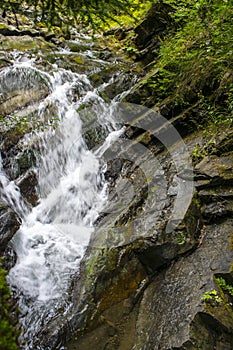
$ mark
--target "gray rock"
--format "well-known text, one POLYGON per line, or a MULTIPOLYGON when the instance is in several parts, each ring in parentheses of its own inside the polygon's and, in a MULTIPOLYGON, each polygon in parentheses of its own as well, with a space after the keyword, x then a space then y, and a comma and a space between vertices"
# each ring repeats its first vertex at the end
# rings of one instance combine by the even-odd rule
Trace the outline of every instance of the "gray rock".
POLYGON ((226 305, 221 305, 225 310, 225 315, 229 314, 229 318, 228 323, 224 325, 225 321, 220 315, 218 308, 210 310, 201 299, 206 292, 217 289, 213 279, 213 274, 228 272, 233 258, 233 253, 229 248, 229 243, 232 237, 232 221, 218 225, 212 225, 205 228, 205 237, 201 246, 192 255, 182 258, 168 269, 159 274, 146 290, 142 299, 137 324, 137 336, 135 342, 136 345, 134 349, 152 350, 182 349, 214 349, 221 340, 227 346, 220 349, 228 349, 230 344, 233 345, 233 317, 226 305), (183 347, 181 346, 189 341, 191 347, 183 347), (224 341, 224 333, 229 334, 224 341), (210 329, 215 323, 215 328, 210 329), (224 332, 220 329, 224 327, 224 332), (217 326, 218 330, 214 330, 217 326))
POLYGON ((19 228, 20 226, 20 220, 16 213, 5 203, 1 201, 0 204, 0 253, 3 253, 7 246, 7 245, 19 228))
POLYGON ((33 171, 28 171, 22 176, 18 179, 17 184, 24 199, 33 206, 35 206, 38 202, 38 195, 36 189, 38 182, 36 175, 33 171))

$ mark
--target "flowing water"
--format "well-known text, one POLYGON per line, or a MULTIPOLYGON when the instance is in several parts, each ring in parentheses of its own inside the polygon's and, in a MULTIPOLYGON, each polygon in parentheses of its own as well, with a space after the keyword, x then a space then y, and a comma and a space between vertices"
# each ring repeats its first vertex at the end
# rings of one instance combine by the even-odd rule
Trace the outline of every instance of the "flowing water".
POLYGON ((105 104, 99 93, 106 85, 106 83, 96 89, 91 84, 87 75, 74 73, 68 70, 59 68, 55 65, 50 65, 48 69, 39 68, 34 59, 15 60, 13 65, 1 71, 0 76, 2 88, 5 93, 15 90, 29 89, 46 90, 48 95, 36 106, 36 119, 44 122, 45 128, 26 136, 21 142, 27 142, 36 135, 37 165, 34 170, 37 174, 38 184, 39 203, 32 209, 21 196, 19 189, 14 181, 9 180, 0 161, 1 197, 13 207, 22 220, 22 225, 11 242, 17 256, 17 261, 14 267, 9 271, 8 280, 19 301, 21 313, 20 319, 24 332, 21 338, 22 349, 36 349, 34 344, 37 339, 37 335, 42 327, 60 312, 66 314, 71 306, 69 289, 71 288, 72 276, 78 273, 80 261, 84 254, 96 219, 106 203, 108 189, 104 179, 105 164, 101 162, 100 156, 122 132, 115 132, 116 127, 112 115, 114 108, 114 100, 110 106, 105 104), (92 152, 88 148, 83 137, 83 121, 77 111, 83 104, 91 106, 91 112, 103 129, 103 133, 106 137, 98 149, 92 152), (58 127, 49 126, 55 121, 58 127))

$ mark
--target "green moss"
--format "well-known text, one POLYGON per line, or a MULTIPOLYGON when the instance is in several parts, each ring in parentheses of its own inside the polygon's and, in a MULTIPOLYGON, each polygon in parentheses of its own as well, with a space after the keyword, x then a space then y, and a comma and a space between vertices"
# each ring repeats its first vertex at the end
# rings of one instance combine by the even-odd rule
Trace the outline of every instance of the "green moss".
POLYGON ((18 332, 16 332, 15 328, 12 321, 11 320, 11 308, 12 310, 11 301, 11 294, 8 286, 6 281, 6 277, 7 273, 2 267, 1 262, 0 263, 0 349, 3 350, 18 350, 19 348, 17 344, 17 340, 18 332))
POLYGON ((199 234, 202 226, 201 215, 201 204, 200 200, 198 196, 198 192, 196 191, 193 195, 192 201, 190 205, 182 222, 183 223, 180 223, 175 231, 176 236, 175 236, 177 244, 181 245, 190 244, 190 240, 197 243, 198 237, 199 234))
POLYGON ((107 248, 104 248, 97 250, 96 254, 93 254, 91 258, 88 262, 86 266, 87 275, 90 277, 96 275, 98 270, 103 268, 107 271, 112 271, 116 268, 118 260, 118 251, 113 249, 112 250, 107 248))
POLYGON ((230 244, 230 249, 233 250, 233 232, 231 233, 230 244))
POLYGON ((201 201, 198 195, 198 191, 195 191, 194 196, 193 194, 192 202, 195 206, 196 208, 200 210, 201 208, 201 201))
POLYGON ((83 65, 84 64, 84 60, 82 55, 80 55, 78 56, 73 58, 75 62, 79 65, 83 65))

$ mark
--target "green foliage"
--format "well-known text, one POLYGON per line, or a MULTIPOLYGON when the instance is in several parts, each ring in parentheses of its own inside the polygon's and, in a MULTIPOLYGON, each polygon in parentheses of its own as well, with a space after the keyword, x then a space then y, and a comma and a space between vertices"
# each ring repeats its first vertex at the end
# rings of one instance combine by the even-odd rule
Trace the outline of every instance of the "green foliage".
POLYGON ((154 91, 154 92, 156 96, 159 100, 161 100, 167 97, 167 95, 168 91, 172 91, 174 89, 175 85, 175 76, 176 76, 175 72, 170 71, 162 67, 155 76, 153 76, 147 80, 147 85, 155 90, 154 91))
POLYGON ((193 149, 191 153, 191 156, 194 162, 196 163, 200 161, 206 156, 208 155, 208 153, 204 147, 202 146, 204 145, 197 144, 193 149))
POLYGON ((155 103, 159 103, 169 97, 173 102, 174 106, 179 106, 183 109, 198 102, 198 107, 203 113, 203 117, 207 122, 215 124, 219 127, 226 126, 225 123, 232 124, 233 98, 233 28, 232 24, 233 12, 233 4, 232 0, 190 0, 186 1, 164 0, 164 2, 172 6, 173 10, 170 14, 174 22, 173 28, 162 43, 159 51, 155 59, 154 67, 155 73, 145 82, 149 88, 153 88, 153 96, 155 96, 155 103))
POLYGON ((213 301, 217 303, 218 303, 218 304, 223 302, 223 300, 218 294, 217 290, 214 290, 207 292, 202 296, 201 300, 205 302, 208 302, 213 301))
POLYGON ((0 5, 6 14, 8 12, 15 15, 16 24, 18 24, 17 18, 17 14, 31 14, 37 23, 60 27, 65 25, 72 26, 80 25, 82 23, 90 24, 94 27, 99 27, 100 23, 117 22, 122 23, 122 19, 126 21, 130 21, 130 18, 134 18, 134 14, 137 19, 138 12, 149 7, 144 4, 147 4, 151 1, 127 0, 111 0, 107 1, 101 0, 81 0, 77 1, 73 0, 26 0, 23 2, 20 0, 13 0, 9 2, 6 0, 0 0, 0 5), (124 14, 125 17, 121 18, 124 14))
POLYGON ((207 138, 201 142, 203 143, 201 144, 197 144, 193 149, 191 153, 192 158, 194 162, 195 163, 201 161, 202 159, 215 151, 216 151, 216 144, 215 133, 210 134, 212 129, 205 129, 204 137, 207 138))
POLYGON ((233 286, 228 284, 227 283, 224 278, 220 277, 215 279, 217 284, 223 291, 224 292, 226 292, 233 297, 233 286))
POLYGON ((182 232, 181 232, 176 236, 176 240, 179 245, 182 245, 186 243, 187 237, 186 233, 182 232))
POLYGON ((202 297, 201 300, 208 303, 212 303, 213 302, 217 304, 224 303, 224 305, 229 306, 224 294, 226 293, 230 296, 233 297, 233 287, 232 285, 227 283, 225 279, 222 277, 215 277, 214 279, 216 283, 219 290, 220 291, 214 290, 210 291, 205 293, 202 297))
POLYGON ((1 260, 0 262, 0 349, 3 350, 17 350, 19 349, 17 343, 17 337, 18 335, 15 329, 10 320, 11 306, 11 296, 9 288, 6 281, 6 277, 7 273, 2 267, 1 260))
MULTIPOLYGON (((115 26, 117 22, 120 25, 126 26, 133 25, 139 21, 140 21, 150 8, 152 3, 155 1, 151 0, 146 0, 142 1, 138 0, 129 0, 128 3, 127 7, 127 11, 123 11, 114 14, 114 17, 106 19, 102 24, 99 20, 99 23, 100 27, 104 29, 115 26)), ((137 50, 136 49, 132 47, 133 51, 137 50)))

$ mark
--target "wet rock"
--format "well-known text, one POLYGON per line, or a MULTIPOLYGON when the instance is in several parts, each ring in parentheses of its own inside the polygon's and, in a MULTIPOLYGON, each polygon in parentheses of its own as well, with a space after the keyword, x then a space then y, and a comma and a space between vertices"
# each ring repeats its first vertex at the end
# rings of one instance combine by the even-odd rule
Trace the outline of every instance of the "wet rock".
POLYGON ((90 75, 90 81, 91 81, 93 86, 96 87, 97 87, 104 83, 104 80, 102 76, 100 75, 102 74, 94 73, 90 75))
POLYGON ((25 149, 18 153, 16 157, 12 160, 11 161, 11 169, 12 167, 11 176, 12 174, 11 178, 15 179, 24 174, 31 168, 36 165, 36 158, 35 153, 32 149, 28 148, 25 148, 25 149))
POLYGON ((12 129, 2 132, 0 132, 0 143, 1 151, 7 150, 8 149, 12 146, 17 144, 17 143, 25 134, 26 132, 30 130, 24 130, 16 128, 17 129, 13 128, 12 129))
POLYGON ((26 35, 34 37, 40 35, 40 32, 36 31, 24 30, 19 30, 17 29, 13 26, 7 26, 7 24, 4 28, 4 26, 0 27, 0 34, 4 35, 5 36, 24 36, 26 35))
POLYGON ((124 102, 133 103, 140 105, 144 105, 150 108, 154 106, 154 102, 153 89, 144 84, 140 84, 136 84, 124 99, 124 102))
POLYGON ((46 41, 41 37, 32 37, 28 35, 24 35, 19 38, 17 35, 18 32, 16 31, 13 36, 8 36, 2 35, 0 32, 0 50, 7 50, 5 51, 17 50, 23 52, 27 51, 28 50, 33 51, 39 49, 46 49, 50 48, 50 49, 54 48, 53 44, 46 41))
POLYGON ((91 125, 91 128, 84 133, 85 142, 87 145, 88 149, 94 149, 104 141, 106 137, 106 130, 102 127, 99 125, 91 125))
POLYGON ((199 190, 199 196, 201 200, 202 204, 202 212, 204 219, 208 222, 218 221, 221 219, 232 217, 233 211, 232 179, 232 170, 233 161, 232 154, 228 154, 230 155, 224 157, 220 157, 212 156, 204 158, 195 168, 196 178, 196 185, 199 190))
MULTIPOLYGON (((149 282, 151 277, 179 257, 192 251, 198 244, 201 225, 200 212, 195 199, 191 204, 186 216, 179 225, 172 226, 175 222, 170 222, 170 231, 166 229, 174 202, 175 192, 169 196, 161 183, 164 175, 162 170, 151 167, 152 174, 156 173, 160 186, 153 188, 159 190, 149 198, 145 175, 136 165, 129 161, 121 161, 118 153, 118 159, 111 162, 108 175, 112 177, 116 194, 112 193, 113 199, 110 203, 103 218, 99 221, 97 230, 92 236, 88 250, 82 264, 79 279, 74 289, 73 308, 67 316, 68 324, 61 316, 61 327, 54 332, 54 325, 50 324, 42 334, 43 346, 50 346, 55 347, 58 342, 66 342, 72 335, 71 329, 76 329, 77 333, 67 345, 67 349, 81 349, 90 348, 95 346, 93 342, 99 334, 109 334, 107 339, 100 342, 98 350, 103 349, 107 346, 111 349, 117 349, 121 341, 127 346, 127 334, 123 335, 122 319, 135 323, 135 314, 131 313, 149 282), (129 198, 129 191, 126 192, 128 197, 124 196, 125 188, 130 185, 134 188, 132 198, 129 198)), ((150 162, 148 156, 145 152, 140 156, 148 167, 150 162)), ((134 326, 131 322, 126 329, 130 330, 134 326)), ((166 155, 160 161, 165 164, 166 155)), ((173 184, 179 186, 179 180, 173 184)), ((173 177, 172 171, 169 176, 173 177)))
MULTIPOLYGON (((84 267, 87 280, 83 279, 81 298, 78 298, 80 307, 85 305, 80 301, 85 297, 88 305, 85 311, 86 317, 91 318, 82 332, 79 332, 71 341, 67 343, 67 349, 84 349, 94 347, 94 339, 101 334, 105 334, 105 339, 101 339, 98 345, 98 350, 108 349, 130 349, 137 344, 136 340, 135 327, 140 299, 150 282, 150 275, 158 272, 161 268, 166 266, 183 251, 187 251, 188 247, 184 242, 179 241, 175 249, 168 242, 163 245, 159 241, 141 237, 138 241, 116 248, 96 250, 92 251, 86 261, 84 267), (92 300, 91 305, 87 300, 92 300), (130 333, 133 338, 128 338, 130 333)), ((179 227, 179 234, 188 234, 187 226, 195 227, 196 218, 191 222, 185 225, 187 229, 179 227)), ((81 324, 77 317, 71 319, 71 324, 76 327, 80 324, 85 327, 84 319, 81 324)), ((165 232, 161 233, 161 239, 165 232)), ((118 233, 112 231, 113 235, 118 233)), ((171 234, 170 241, 173 239, 171 234)), ((196 235, 196 227, 194 230, 196 235)), ((81 273, 81 281, 83 277, 81 273)))
POLYGON ((233 182, 233 175, 232 171, 233 159, 233 155, 229 153, 229 156, 221 157, 212 156, 206 157, 195 167, 196 179, 196 185, 198 189, 226 184, 230 186, 233 182))
POLYGON ((230 241, 232 238, 232 219, 227 222, 220 225, 212 225, 205 228, 204 238, 201 247, 192 254, 181 259, 154 279, 150 286, 145 291, 140 307, 137 323, 137 336, 135 340, 135 349, 151 350, 160 349, 211 349, 221 342, 226 346, 222 345, 221 349, 229 349, 233 344, 233 331, 232 324, 233 320, 232 313, 224 303, 220 306, 225 310, 223 314, 218 311, 218 307, 210 310, 202 300, 204 293, 213 290, 218 289, 213 279, 213 274, 229 271, 233 257, 233 253, 229 246, 230 241), (228 319, 227 324, 225 323, 223 315, 228 319))
POLYGON ((199 191, 199 196, 202 203, 202 208, 201 208, 204 219, 208 222, 218 221, 225 218, 232 217, 233 213, 233 189, 226 185, 221 185, 217 187, 208 187, 207 183, 207 188, 203 188, 203 189, 199 191))
POLYGON ((89 43, 87 44, 84 40, 83 42, 81 41, 82 42, 78 41, 69 40, 65 41, 66 46, 71 50, 69 51, 76 52, 80 52, 78 53, 86 51, 88 49, 90 49, 90 45, 89 43))
POLYGON ((19 218, 13 210, 5 203, 1 201, 0 204, 0 252, 3 253, 7 246, 7 245, 19 228, 20 226, 20 220, 19 218))
POLYGON ((0 57, 0 69, 2 69, 11 65, 13 63, 3 55, 3 56, 0 57))
POLYGON ((172 7, 166 4, 160 3, 155 3, 151 8, 146 17, 144 21, 135 28, 135 32, 137 36, 135 40, 136 45, 141 49, 146 47, 148 44, 150 40, 154 35, 158 35, 164 32, 164 31, 171 22, 171 18, 168 13, 172 11, 172 7))
MULTIPOLYGON (((212 219, 218 216, 213 206, 219 207, 218 199, 221 198, 221 203, 231 202, 232 157, 209 157, 198 165, 196 171, 196 180, 198 185, 201 178, 208 179, 207 187, 200 188, 200 198, 194 197, 193 201, 183 220, 173 231, 168 234, 159 226, 147 235, 142 235, 129 244, 129 237, 132 232, 136 233, 136 227, 132 226, 126 235, 120 227, 122 221, 126 231, 127 223, 135 216, 130 214, 126 221, 116 220, 118 227, 109 231, 105 244, 110 244, 110 250, 103 249, 98 254, 98 240, 92 242, 97 249, 95 255, 92 251, 82 267, 90 278, 89 285, 80 273, 83 284, 82 294, 77 288, 77 295, 84 295, 93 303, 87 310, 85 322, 78 321, 78 317, 71 319, 71 323, 78 328, 82 325, 87 324, 67 345, 69 350, 78 349, 83 350, 94 346, 94 341, 101 333, 105 337, 99 344, 98 350, 106 349, 141 349, 150 350, 161 349, 165 350, 172 349, 184 350, 201 348, 208 350, 210 343, 212 348, 231 349, 233 344, 231 300, 229 296, 224 296, 215 281, 215 277, 229 272, 232 263, 233 253, 231 249, 232 233, 232 222, 229 211, 221 214, 221 218, 223 222, 214 224, 212 219), (138 282, 136 295, 131 289, 131 294, 126 297, 120 297, 114 305, 114 294, 122 295, 117 262, 124 268, 130 256, 136 263, 137 269, 143 271, 138 282), (217 290, 217 295, 220 299, 214 299, 209 303, 203 300, 203 296, 211 290, 217 290), (202 220, 201 211, 208 226, 202 226, 202 220), (108 294, 109 303, 105 304, 105 290, 108 294), (85 323, 89 316, 93 321, 85 323), (118 242, 119 248, 113 248, 118 242), (129 341, 129 333, 133 339, 129 341), (98 299, 98 307, 95 306, 98 299), (125 305, 131 305, 129 309, 125 305), (92 287, 95 291, 93 295, 92 287)), ((117 185, 123 175, 136 172, 131 165, 127 166, 124 161, 113 160, 108 174, 113 180, 113 188, 117 185)), ((143 187, 143 178, 137 173, 138 186, 136 192, 143 187)), ((79 298, 80 310, 86 305, 79 298)), ((100 228, 104 229, 105 217, 100 228)), ((225 277, 230 285, 230 277, 225 277)), ((171 196, 174 191, 170 188, 171 196)), ((127 210, 129 214, 129 205, 127 210)))
MULTIPOLYGON (((92 83, 94 87, 96 87, 104 83, 106 83, 115 78, 116 78, 119 73, 119 67, 114 64, 107 67, 102 67, 104 68, 97 72, 95 72, 89 76, 89 78, 92 83)), ((123 89, 123 86, 122 87, 123 89)))
POLYGON ((134 84, 136 80, 135 77, 136 79, 135 75, 131 74, 125 74, 123 73, 121 74, 115 78, 115 81, 106 87, 103 91, 106 96, 110 99, 112 99, 119 94, 123 92, 122 90, 126 91, 130 89, 134 84))
POLYGON ((17 256, 15 252, 11 246, 9 244, 5 249, 3 253, 1 253, 1 254, 3 258, 3 266, 6 271, 9 271, 15 264, 17 260, 17 256))
POLYGON ((207 222, 212 222, 224 218, 228 217, 228 218, 233 216, 233 201, 224 201, 220 200, 220 201, 207 204, 202 206, 203 217, 205 218, 207 222))
POLYGON ((232 151, 233 147, 233 132, 230 130, 229 132, 225 132, 219 141, 216 146, 216 149, 214 153, 218 155, 219 156, 224 153, 227 153, 232 151))
POLYGON ((143 105, 149 108, 158 112, 172 124, 183 138, 188 136, 197 130, 200 124, 204 124, 206 120, 204 116, 202 118, 200 122, 200 113, 198 105, 195 101, 189 107, 184 109, 184 107, 179 104, 175 103, 174 97, 165 100, 160 103, 155 91, 148 83, 144 80, 136 84, 124 98, 124 102, 134 103, 139 105, 143 105))
POLYGON ((214 315, 210 312, 199 312, 195 317, 192 323, 190 328, 192 336, 192 341, 187 341, 182 347, 177 349, 183 350, 192 349, 194 350, 198 348, 207 350, 211 348, 215 348, 221 350, 228 350, 232 349, 233 342, 232 335, 232 320, 229 311, 226 306, 222 305, 218 306, 218 309, 215 304, 215 308, 213 310, 214 315), (221 314, 226 316, 224 318, 229 318, 229 321, 227 327, 223 324, 223 317, 219 318, 216 314, 221 314))
POLYGON ((38 202, 38 195, 36 189, 36 187, 38 183, 38 181, 35 173, 31 171, 28 172, 17 180, 17 183, 16 183, 19 188, 22 195, 27 201, 29 203, 33 206, 35 206, 38 202))
POLYGON ((164 232, 158 236, 155 243, 152 237, 144 242, 144 247, 137 252, 139 259, 147 269, 148 274, 152 274, 169 264, 172 260, 184 254, 193 249, 197 246, 202 222, 200 211, 194 200, 190 206, 182 222, 175 229, 172 233, 167 234, 164 232))
POLYGON ((203 189, 198 192, 199 197, 201 200, 203 204, 208 204, 212 203, 229 201, 233 200, 233 188, 221 185, 217 187, 207 188, 203 189))
POLYGON ((10 114, 16 110, 24 107, 28 105, 28 104, 32 104, 44 98, 48 95, 48 91, 44 90, 31 89, 29 90, 23 90, 13 91, 12 96, 8 96, 7 100, 6 100, 1 104, 0 109, 0 114, 3 116, 10 114))
MULTIPOLYGON (((20 141, 25 135, 30 133, 33 131, 40 131, 45 129, 50 120, 42 119, 37 118, 37 114, 35 112, 38 106, 36 103, 27 107, 21 111, 16 112, 12 115, 6 116, 1 118, 0 123, 0 147, 1 151, 5 153, 7 158, 7 153, 10 153, 12 157, 16 156, 22 149, 28 146, 19 145, 20 141)), ((15 159, 11 159, 12 174, 12 178, 16 177, 13 173, 18 171, 18 159, 15 164, 13 164, 15 159)), ((34 140, 35 144, 38 140, 35 136, 34 140)), ((50 116, 52 119, 53 117, 51 114, 50 116)), ((31 147, 33 145, 29 143, 31 147)), ((50 125, 54 122, 52 121, 50 125)))
POLYGON ((96 71, 101 70, 101 68, 105 66, 103 61, 102 63, 96 59, 96 62, 93 62, 93 59, 87 55, 83 53, 77 52, 65 52, 67 53, 58 52, 54 51, 54 52, 50 51, 52 52, 48 53, 44 59, 43 63, 44 67, 48 62, 52 64, 56 64, 59 68, 63 68, 81 74, 91 74, 96 71))
POLYGON ((142 287, 142 282, 146 277, 146 273, 143 267, 134 255, 127 250, 99 250, 94 249, 91 253, 86 261, 86 265, 82 271, 86 276, 85 284, 78 284, 77 287, 74 301, 75 305, 81 312, 80 317, 69 315, 69 326, 63 322, 63 331, 59 335, 54 333, 53 329, 49 327, 49 333, 45 333, 47 337, 42 336, 43 346, 50 346, 55 347, 58 341, 63 342, 70 337, 72 329, 79 329, 78 334, 66 345, 67 349, 84 349, 93 347, 97 336, 101 334, 106 334, 106 338, 99 341, 99 349, 102 349, 101 343, 104 349, 105 345, 111 346, 111 338, 114 338, 119 333, 120 329, 117 324, 122 318, 125 319, 129 313, 137 299, 142 287), (82 337, 82 332, 88 327, 89 332, 87 337, 82 337))

